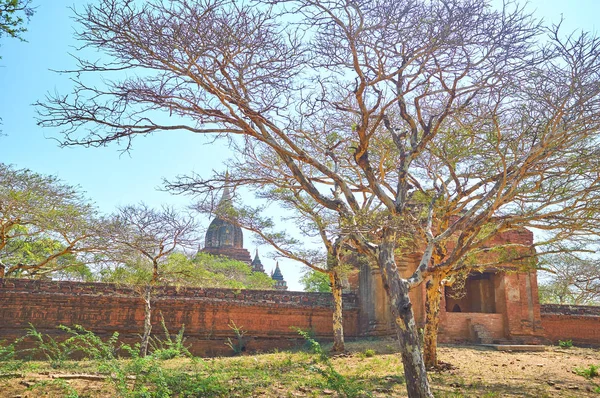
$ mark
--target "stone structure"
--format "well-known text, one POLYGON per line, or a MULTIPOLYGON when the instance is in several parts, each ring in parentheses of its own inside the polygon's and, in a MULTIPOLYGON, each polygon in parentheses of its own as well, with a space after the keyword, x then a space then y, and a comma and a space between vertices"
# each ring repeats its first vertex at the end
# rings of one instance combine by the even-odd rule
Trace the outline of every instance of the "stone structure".
MULTIPOLYGON (((293 328, 299 328, 312 331, 318 340, 330 339, 333 306, 330 294, 275 291, 159 287, 153 290, 153 330, 161 331, 161 313, 168 329, 174 333, 185 325, 186 344, 193 354, 211 356, 232 354, 231 349, 224 344, 228 338, 235 337, 229 325, 232 321, 246 332, 248 351, 260 350, 264 351, 301 345, 304 341, 293 328)), ((144 301, 136 291, 111 284, 13 279, 0 279, 0 340, 12 341, 25 335, 30 323, 41 333, 55 337, 61 334, 58 325, 80 325, 105 339, 117 330, 120 340, 130 343, 138 342, 143 329, 144 313, 144 301)), ((362 334, 358 329, 358 297, 354 294, 344 294, 344 330, 349 339, 358 337, 362 334)))
POLYGON ((259 257, 258 250, 257 248, 256 251, 255 256, 251 263, 252 271, 255 272, 265 272, 264 267, 259 257))
MULTIPOLYGON (((539 304, 536 272, 519 272, 517 267, 512 264, 503 264, 498 267, 469 275, 465 282, 465 290, 461 296, 455 295, 451 288, 446 288, 441 302, 439 341, 448 343, 459 342, 498 343, 504 342, 533 344, 546 342, 539 304)), ((357 276, 351 278, 351 285, 360 298, 359 303, 362 316, 360 329, 372 335, 389 334, 391 329, 390 323, 391 317, 379 270, 364 265, 357 276)), ((423 328, 425 320, 425 283, 410 291, 410 296, 417 325, 423 328)), ((501 234, 492 241, 492 245, 507 242, 517 243, 525 247, 530 247, 533 243, 533 235, 530 231, 522 229, 501 234)), ((417 252, 396 259, 400 273, 405 277, 410 276, 418 266, 421 254, 417 252)))
POLYGON ((581 306, 567 305, 543 304, 541 307, 541 317, 542 325, 545 331, 545 335, 553 344, 557 344, 559 340, 565 341, 572 340, 574 344, 584 346, 600 346, 600 306, 581 306))
MULTIPOLYGON (((202 251, 215 255, 221 255, 250 264, 251 260, 250 253, 243 246, 243 233, 240 227, 223 219, 217 215, 212 221, 209 226, 205 236, 205 245, 202 251)), ((221 212, 226 212, 228 207, 232 206, 231 194, 228 185, 224 189, 221 199, 217 207, 218 211, 217 214, 221 212)))
POLYGON ((278 262, 277 261, 275 270, 272 272, 271 276, 274 281, 275 281, 275 285, 274 286, 276 290, 287 290, 287 284, 282 275, 278 262))

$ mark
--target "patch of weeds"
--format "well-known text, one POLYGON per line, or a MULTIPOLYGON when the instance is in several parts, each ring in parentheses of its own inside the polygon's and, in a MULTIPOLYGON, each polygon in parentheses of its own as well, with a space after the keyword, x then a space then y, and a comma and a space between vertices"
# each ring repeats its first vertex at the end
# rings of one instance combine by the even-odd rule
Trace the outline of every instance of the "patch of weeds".
POLYGON ((483 395, 482 394, 482 398, 495 398, 500 397, 500 393, 496 391, 491 391, 493 392, 488 392, 483 395))
POLYGON ((167 376, 166 380, 171 389, 172 393, 185 397, 218 397, 227 396, 230 390, 230 389, 218 376, 212 375, 206 377, 198 373, 192 374, 177 372, 167 376))
POLYGON ((9 361, 14 359, 15 358, 16 350, 16 345, 21 342, 24 338, 20 338, 13 342, 13 343, 8 344, 7 345, 5 340, 0 341, 0 361, 9 361))
POLYGON ((458 392, 447 392, 441 391, 443 392, 434 392, 434 397, 439 398, 463 398, 465 397, 462 393, 458 392))
POLYGON ((307 366, 307 370, 318 374, 323 377, 325 387, 335 391, 342 396, 350 398, 355 397, 368 397, 372 395, 364 388, 363 384, 357 378, 351 377, 345 377, 336 371, 330 359, 326 354, 319 343, 310 336, 308 332, 298 329, 296 330, 306 341, 311 351, 315 356, 313 363, 307 366))
MULTIPOLYGON (((108 375, 111 383, 115 388, 119 397, 128 398, 166 398, 172 396, 165 373, 157 358, 150 356, 143 358, 139 356, 139 343, 132 347, 118 342, 118 333, 114 333, 106 342, 92 332, 87 330, 80 326, 67 327, 63 326, 58 327, 71 336, 61 343, 49 336, 44 336, 32 326, 27 334, 36 340, 36 351, 46 356, 52 367, 64 367, 64 362, 77 352, 82 353, 88 358, 97 361, 99 371, 108 375), (122 361, 116 354, 121 350, 131 359, 122 361)), ((177 340, 171 344, 177 345, 177 340)))
POLYGON ((292 367, 294 364, 294 362, 292 358, 292 355, 288 353, 285 357, 285 358, 282 362, 282 366, 287 367, 292 367))
POLYGON ((117 391, 119 396, 125 398, 167 398, 173 395, 168 385, 167 378, 165 371, 161 366, 159 360, 152 356, 140 357, 139 351, 139 343, 134 346, 122 345, 121 348, 130 355, 131 359, 126 361, 117 360, 116 358, 101 360, 99 367, 100 372, 105 373, 109 375, 109 379, 117 391))
POLYGON ((166 326, 162 313, 160 313, 160 320, 165 336, 163 340, 156 337, 151 337, 150 344, 152 354, 150 355, 162 360, 167 360, 175 358, 188 357, 193 357, 189 351, 188 347, 185 346, 185 336, 184 338, 185 325, 183 325, 173 340, 166 326))
POLYGON ((59 328, 71 336, 64 342, 64 346, 69 348, 71 352, 81 352, 87 359, 100 360, 115 359, 120 348, 118 339, 119 334, 116 332, 105 342, 94 333, 86 329, 79 325, 75 325, 71 328, 66 326, 60 325, 59 328))
POLYGON ((575 368, 574 371, 575 373, 588 379, 594 378, 600 376, 599 370, 600 366, 596 365, 589 365, 589 367, 587 368, 575 368))
POLYGON ((573 343, 572 340, 568 339, 570 340, 560 340, 558 341, 558 345, 560 348, 564 348, 566 349, 571 348, 573 347, 573 343))
POLYGON ((170 389, 175 396, 188 397, 219 397, 254 396, 267 389, 279 380, 284 379, 286 375, 293 375, 295 382, 298 378, 296 369, 303 369, 294 363, 292 368, 286 368, 280 365, 285 359, 281 362, 275 358, 264 362, 257 361, 255 357, 242 357, 240 358, 226 358, 220 361, 209 360, 203 363, 203 368, 195 369, 191 372, 179 373, 172 373, 167 376, 170 389))
POLYGON ((53 380, 43 381, 39 382, 28 388, 28 390, 35 390, 39 389, 43 390, 47 394, 51 394, 54 396, 58 396, 55 394, 60 393, 60 396, 66 398, 79 398, 78 392, 66 381, 62 379, 55 379, 53 380))
POLYGON ((12 343, 8 344, 4 341, 0 341, 0 374, 4 374, 13 372, 21 369, 23 361, 17 360, 15 359, 16 351, 16 345, 20 343, 24 339, 22 338, 16 340, 12 343))
POLYGON ((235 340, 230 339, 232 338, 227 338, 227 342, 224 344, 231 348, 236 355, 240 354, 246 350, 247 340, 246 336, 247 331, 243 330, 242 326, 238 327, 233 320, 230 319, 229 328, 232 329, 235 335, 235 340))
POLYGON ((66 341, 60 342, 48 335, 44 335, 36 330, 34 326, 31 324, 27 331, 26 337, 30 337, 34 340, 35 348, 25 350, 26 352, 30 352, 44 356, 48 361, 52 368, 59 368, 64 367, 65 363, 77 349, 66 341))
POLYGON ((361 354, 363 354, 365 358, 370 358, 374 356, 375 356, 376 353, 375 350, 371 349, 367 349, 361 354))

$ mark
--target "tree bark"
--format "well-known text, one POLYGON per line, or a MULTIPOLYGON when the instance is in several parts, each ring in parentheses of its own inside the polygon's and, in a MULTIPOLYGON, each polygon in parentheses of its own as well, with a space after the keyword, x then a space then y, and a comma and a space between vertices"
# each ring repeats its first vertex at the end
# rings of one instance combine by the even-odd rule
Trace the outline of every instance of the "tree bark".
POLYGON ((385 232, 383 242, 379 245, 378 264, 381 269, 384 286, 389 299, 402 358, 408 394, 409 398, 433 398, 429 384, 421 350, 421 346, 409 296, 409 286, 408 281, 401 279, 395 262, 394 251, 395 246, 393 233, 385 232))
POLYGON ((151 288, 147 287, 144 293, 143 297, 145 306, 144 325, 144 330, 141 342, 140 351, 140 356, 144 357, 147 355, 150 336, 152 327, 151 320, 152 311, 151 304, 151 288))
POLYGON ((334 271, 329 273, 330 281, 332 288, 334 306, 333 315, 333 330, 334 342, 332 352, 338 352, 340 353, 345 351, 343 324, 343 312, 342 307, 343 303, 342 298, 342 281, 338 272, 334 271))
POLYGON ((424 334, 424 353, 425 365, 427 369, 432 369, 438 367, 437 352, 437 342, 439 326, 439 317, 442 289, 441 291, 443 277, 435 272, 432 277, 426 284, 426 301, 425 306, 426 318, 424 334))

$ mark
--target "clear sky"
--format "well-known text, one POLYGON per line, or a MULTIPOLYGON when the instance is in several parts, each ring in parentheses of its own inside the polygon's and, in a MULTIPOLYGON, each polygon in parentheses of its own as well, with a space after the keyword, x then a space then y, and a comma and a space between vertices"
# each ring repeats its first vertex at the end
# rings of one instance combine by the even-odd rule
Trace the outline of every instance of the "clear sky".
MULTIPOLYGON (((0 41, 0 116, 4 122, 0 128, 6 136, 0 137, 0 161, 41 173, 56 175, 68 183, 80 186, 103 212, 111 212, 116 206, 143 201, 153 206, 168 203, 183 207, 190 203, 190 197, 172 195, 155 190, 161 185, 162 179, 193 172, 209 177, 213 169, 223 170, 222 162, 228 157, 228 149, 223 144, 210 144, 204 137, 182 132, 164 133, 137 139, 131 154, 120 154, 118 145, 105 148, 59 148, 55 140, 49 139, 55 132, 37 127, 32 103, 43 98, 47 92, 70 93, 70 84, 67 77, 50 71, 73 68, 73 61, 69 55, 77 44, 72 38, 73 26, 71 6, 79 7, 89 1, 57 0, 33 0, 37 9, 28 26, 28 32, 23 35, 27 43, 4 37, 0 41)), ((600 14, 600 0, 530 0, 527 7, 548 22, 557 22, 563 14, 565 31, 580 29, 597 32, 598 28, 597 18, 600 14)), ((291 290, 301 290, 298 280, 301 271, 293 262, 284 260, 279 264, 291 290)), ((246 232, 245 245, 253 255, 255 246, 246 232)), ((262 255, 263 263, 268 271, 274 267, 274 262, 262 255)), ((268 247, 262 247, 260 252, 266 252, 268 247)), ((494 4, 501 4, 501 0, 494 0, 494 4)), ((203 223, 208 226, 207 218, 203 223)))

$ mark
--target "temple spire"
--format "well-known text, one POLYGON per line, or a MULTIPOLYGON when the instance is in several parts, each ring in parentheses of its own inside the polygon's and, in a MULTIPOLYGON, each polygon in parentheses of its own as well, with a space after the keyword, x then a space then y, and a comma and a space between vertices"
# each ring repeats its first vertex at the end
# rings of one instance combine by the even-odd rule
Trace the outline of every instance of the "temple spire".
POLYGON ((256 249, 255 257, 254 258, 251 263, 253 273, 254 272, 265 272, 263 265, 259 257, 258 253, 258 249, 256 249))
POLYGON ((276 266, 276 267, 274 272, 272 272, 271 277, 275 282, 275 289, 280 290, 287 290, 287 285, 286 281, 285 281, 279 266, 279 264, 277 261, 276 266))
POLYGON ((223 190, 223 192, 218 206, 220 207, 224 205, 231 205, 232 201, 232 196, 230 188, 230 178, 228 170, 227 169, 225 176, 225 180, 223 190))

